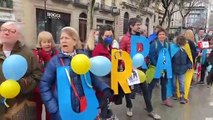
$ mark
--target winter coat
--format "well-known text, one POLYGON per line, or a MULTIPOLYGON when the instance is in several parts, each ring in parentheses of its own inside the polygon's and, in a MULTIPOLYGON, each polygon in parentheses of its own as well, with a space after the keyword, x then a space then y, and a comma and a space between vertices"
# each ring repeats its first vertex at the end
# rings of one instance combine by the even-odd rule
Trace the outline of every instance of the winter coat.
MULTIPOLYGON (((58 67, 62 66, 62 64, 60 60, 61 58, 64 62, 65 66, 70 66, 70 62, 72 59, 72 57, 64 54, 60 51, 59 53, 50 60, 45 69, 45 71, 41 79, 40 86, 40 90, 42 99, 46 107, 51 115, 51 118, 54 120, 58 120, 62 119, 60 118, 58 102, 57 83, 56 85, 57 79, 57 74, 56 72, 58 67), (53 90, 51 89, 54 84, 55 89, 53 90)), ((79 95, 79 96, 83 96, 83 90, 80 78, 81 77, 73 72, 70 74, 71 78, 76 78, 71 80, 73 81, 73 82, 79 95)), ((106 89, 108 89, 108 86, 102 82, 97 79, 96 77, 91 74, 91 78, 93 86, 97 89, 101 91, 103 91, 106 89)), ((72 91, 71 95, 72 103, 72 107, 75 112, 79 112, 79 101, 78 99, 72 91)), ((83 53, 83 51, 77 51, 77 53, 83 53)))
POLYGON ((179 48, 181 49, 174 55, 172 59, 172 63, 173 73, 177 75, 181 75, 185 74, 187 70, 192 68, 192 64, 186 52, 183 48, 179 48))
POLYGON ((130 55, 131 45, 131 35, 128 31, 126 34, 126 35, 123 36, 121 41, 120 44, 119 48, 123 50, 124 51, 128 52, 130 55))
POLYGON ((197 56, 198 56, 198 52, 196 48, 196 46, 194 42, 190 40, 188 40, 188 43, 190 47, 193 59, 193 61, 194 63, 197 56))
MULTIPOLYGON (((39 82, 41 75, 41 71, 39 67, 36 59, 33 54, 33 51, 25 46, 26 45, 20 45, 22 44, 18 41, 15 45, 12 51, 11 50, 11 55, 16 54, 23 56, 27 61, 28 65, 28 68, 26 73, 23 78, 18 81, 21 87, 21 91, 18 96, 12 99, 7 99, 7 104, 11 107, 7 108, 2 104, 0 104, 0 120, 4 120, 3 116, 6 115, 8 116, 10 120, 18 120, 19 119, 14 119, 18 116, 22 116, 18 118, 21 120, 27 119, 31 117, 33 112, 31 114, 30 111, 26 111, 27 107, 26 109, 22 109, 19 111, 25 111, 24 114, 20 115, 22 112, 17 111, 17 108, 14 108, 14 105, 21 104, 26 100, 31 100, 33 96, 32 90, 33 92, 33 90, 39 82), (10 111, 11 112, 16 109, 17 113, 11 114, 7 113, 10 111), (13 116, 13 119, 12 118, 13 116)), ((0 84, 6 80, 6 78, 4 78, 4 76, 2 72, 2 65, 6 57, 2 49, 3 45, 0 45, 0 84)), ((0 95, 0 100, 1 102, 4 98, 3 99, 0 95)))
POLYGON ((39 64, 39 66, 40 64, 43 72, 46 65, 52 57, 56 55, 57 53, 58 55, 58 50, 54 49, 53 49, 49 52, 47 52, 44 50, 40 48, 36 48, 38 49, 33 49, 34 54, 37 59, 37 60, 39 64))
POLYGON ((156 40, 157 40, 157 34, 155 32, 149 36, 148 39, 150 42, 150 43, 156 40))
POLYGON ((97 56, 102 56, 107 57, 110 61, 111 59, 111 50, 109 50, 105 47, 104 46, 102 43, 98 43, 94 49, 92 53, 92 57, 97 56))
MULTIPOLYGON (((56 55, 57 53, 58 55, 58 50, 54 49, 53 49, 49 52, 47 52, 44 50, 40 48, 36 48, 38 49, 34 49, 33 52, 35 56, 36 57, 39 64, 41 68, 42 72, 44 72, 46 65, 52 57, 56 55)), ((37 86, 34 91, 36 94, 40 94, 40 91, 38 86, 37 86)))

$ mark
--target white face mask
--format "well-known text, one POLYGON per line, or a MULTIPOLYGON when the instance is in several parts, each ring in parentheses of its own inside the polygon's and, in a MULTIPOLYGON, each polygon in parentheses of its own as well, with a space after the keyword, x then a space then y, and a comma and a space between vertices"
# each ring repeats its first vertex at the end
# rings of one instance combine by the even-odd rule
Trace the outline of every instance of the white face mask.
POLYGON ((95 42, 98 42, 98 36, 95 36, 95 42))

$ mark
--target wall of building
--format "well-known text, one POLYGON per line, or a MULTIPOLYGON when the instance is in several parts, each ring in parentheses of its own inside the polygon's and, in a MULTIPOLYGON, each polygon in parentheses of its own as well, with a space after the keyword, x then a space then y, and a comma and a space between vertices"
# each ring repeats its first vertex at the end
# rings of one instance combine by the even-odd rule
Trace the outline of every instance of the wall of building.
MULTIPOLYGON (((19 22, 22 24, 23 28, 23 33, 26 44, 31 47, 35 47, 37 40, 37 34, 38 26, 37 24, 36 9, 44 9, 45 4, 44 0, 14 0, 14 6, 13 10, 7 11, 8 12, 15 15, 14 20, 19 22)), ((93 19, 94 23, 94 28, 98 27, 101 23, 98 22, 97 19, 103 19, 103 24, 106 24, 106 22, 112 22, 112 24, 115 30, 115 36, 117 40, 119 36, 123 35, 123 31, 124 15, 126 12, 129 14, 129 18, 136 17, 137 15, 141 15, 142 20, 142 24, 146 25, 146 20, 148 17, 149 21, 149 26, 148 30, 150 35, 153 31, 153 27, 159 24, 158 15, 157 13, 150 14, 143 13, 143 15, 137 11, 137 9, 120 5, 124 2, 135 5, 135 3, 130 1, 131 0, 115 0, 115 3, 118 9, 120 9, 120 14, 113 14, 110 12, 104 12, 101 10, 95 10, 93 19), (154 14, 155 14, 156 18, 154 23, 154 14)), ((66 2, 58 0, 47 0, 46 5, 46 7, 47 11, 51 11, 56 12, 70 14, 70 21, 69 25, 73 27, 78 31, 79 31, 79 16, 82 12, 87 14, 87 9, 81 7, 75 6, 70 2, 66 2)), ((112 5, 112 0, 105 0, 105 5, 110 6, 112 5)), ((81 0, 81 2, 86 3, 89 1, 81 0)), ((101 0, 97 0, 96 3, 101 3, 101 0)), ((1 8, 0 10, 0 14, 2 12, 1 8)))

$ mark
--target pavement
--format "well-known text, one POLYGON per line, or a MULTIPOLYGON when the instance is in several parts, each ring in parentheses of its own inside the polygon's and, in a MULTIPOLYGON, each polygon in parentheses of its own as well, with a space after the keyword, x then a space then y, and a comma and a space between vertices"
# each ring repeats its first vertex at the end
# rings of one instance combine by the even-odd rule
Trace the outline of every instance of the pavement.
MULTIPOLYGON (((173 104, 173 108, 170 108, 165 106, 161 104, 160 89, 160 87, 156 87, 153 92, 152 102, 154 110, 157 113, 161 116, 162 120, 213 120, 213 88, 207 88, 207 85, 201 85, 197 84, 192 87, 191 88, 189 99, 190 99, 189 103, 185 104, 180 104, 179 101, 175 100, 171 100, 173 104)), ((145 108, 145 104, 143 99, 143 95, 137 94, 135 99, 133 101, 133 116, 129 118, 126 114, 125 99, 123 99, 123 104, 121 105, 115 105, 113 104, 110 106, 112 110, 117 116, 120 120, 153 120, 153 118, 150 118, 144 108, 145 108)))

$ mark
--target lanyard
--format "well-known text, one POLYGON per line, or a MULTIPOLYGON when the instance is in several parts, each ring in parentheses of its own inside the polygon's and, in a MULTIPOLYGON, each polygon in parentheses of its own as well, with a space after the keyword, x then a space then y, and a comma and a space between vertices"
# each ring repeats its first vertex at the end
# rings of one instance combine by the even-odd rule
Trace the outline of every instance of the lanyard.
MULTIPOLYGON (((77 90, 74 84, 71 80, 68 70, 65 68, 65 71, 68 79, 73 90, 75 95, 79 100, 80 102, 80 98, 78 92, 77 94, 77 90)), ((60 63, 61 61, 62 66, 65 66, 64 62, 62 58, 60 58, 60 63)))
POLYGON ((163 64, 166 64, 166 55, 165 57, 166 51, 164 47, 163 50, 163 64))

